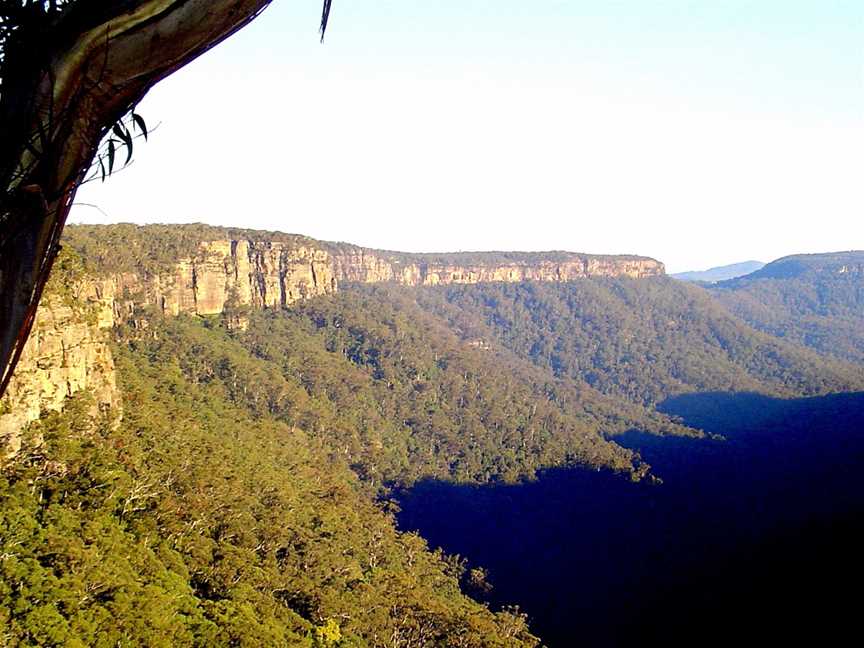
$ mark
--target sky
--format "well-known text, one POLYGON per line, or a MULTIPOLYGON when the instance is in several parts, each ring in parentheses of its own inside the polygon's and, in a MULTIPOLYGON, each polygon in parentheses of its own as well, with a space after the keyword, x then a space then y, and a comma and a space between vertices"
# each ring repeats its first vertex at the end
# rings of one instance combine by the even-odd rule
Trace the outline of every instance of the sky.
POLYGON ((94 181, 80 188, 72 222, 205 223, 281 231, 402 251, 543 250, 639 254, 661 259, 673 273, 751 259, 767 261, 792 253, 864 249, 864 3, 859 0, 334 0, 326 41, 317 41, 321 0, 276 0, 254 23, 156 86, 138 107, 152 130, 148 143, 137 143, 133 164, 104 182, 94 181))

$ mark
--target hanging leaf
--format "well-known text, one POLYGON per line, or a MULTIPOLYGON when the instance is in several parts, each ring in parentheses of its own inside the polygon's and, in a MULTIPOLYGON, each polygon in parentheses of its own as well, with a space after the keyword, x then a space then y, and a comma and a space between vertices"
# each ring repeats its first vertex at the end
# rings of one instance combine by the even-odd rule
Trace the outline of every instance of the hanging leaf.
POLYGON ((24 146, 26 150, 30 152, 35 158, 41 157, 42 153, 41 151, 37 150, 34 146, 32 141, 29 140, 24 142, 24 146))
POLYGON ((322 43, 327 29, 332 2, 332 0, 324 0, 322 11, 321 21, 319 30, 321 39, 322 43))
POLYGON ((133 140, 132 136, 126 128, 119 123, 116 123, 112 129, 113 133, 122 140, 127 150, 127 156, 123 166, 128 165, 131 160, 133 151, 133 140))
POLYGON ((132 111, 131 116, 134 123, 142 133, 146 142, 148 138, 148 132, 145 120, 138 114, 132 111))
POLYGON ((113 172, 116 150, 115 139, 109 139, 108 144, 108 173, 110 176, 113 172))
POLYGON ((102 156, 100 155, 99 154, 98 159, 99 165, 101 173, 101 180, 104 184, 106 177, 106 172, 102 156))

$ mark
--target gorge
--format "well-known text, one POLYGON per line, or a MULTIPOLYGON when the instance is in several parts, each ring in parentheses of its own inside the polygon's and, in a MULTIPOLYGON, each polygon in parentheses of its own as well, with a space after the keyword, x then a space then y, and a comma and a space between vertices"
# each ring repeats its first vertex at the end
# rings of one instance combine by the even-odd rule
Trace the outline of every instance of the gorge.
MULTIPOLYGON (((14 380, 5 399, 14 412, 0 413, 0 447, 17 450, 19 430, 27 423, 38 418, 42 409, 59 409, 64 399, 83 389, 95 389, 98 406, 120 411, 111 355, 101 333, 117 324, 136 321, 136 313, 151 311, 167 316, 189 315, 208 316, 239 309, 284 308, 302 300, 336 293, 340 282, 391 283, 412 287, 441 285, 531 281, 564 282, 593 277, 655 277, 664 275, 663 263, 645 257, 588 255, 565 252, 533 253, 464 253, 428 255, 379 251, 346 244, 319 242, 301 236, 194 225, 168 228, 168 237, 184 239, 184 248, 173 257, 148 263, 166 229, 159 226, 69 226, 64 244, 90 263, 90 271, 64 278, 66 293, 74 292, 74 299, 62 303, 49 295, 39 314, 14 380), (124 235, 136 242, 136 259, 121 259, 124 235)), ((69 273, 69 262, 57 270, 58 274, 69 273)), ((246 318, 240 317, 234 324, 243 326, 246 318)), ((146 318, 137 321, 146 327, 146 318)))
POLYGON ((0 465, 0 624, 27 645, 137 641, 140 645, 417 646, 484 648, 661 643, 725 645, 745 635, 765 641, 831 637, 848 628, 851 611, 841 592, 856 580, 864 498, 861 479, 864 377, 855 336, 836 332, 861 330, 861 252, 769 265, 764 275, 699 288, 667 277, 661 263, 643 257, 504 252, 421 255, 378 251, 284 234, 192 226, 71 227, 15 382, 0 406, 3 455, 0 465))

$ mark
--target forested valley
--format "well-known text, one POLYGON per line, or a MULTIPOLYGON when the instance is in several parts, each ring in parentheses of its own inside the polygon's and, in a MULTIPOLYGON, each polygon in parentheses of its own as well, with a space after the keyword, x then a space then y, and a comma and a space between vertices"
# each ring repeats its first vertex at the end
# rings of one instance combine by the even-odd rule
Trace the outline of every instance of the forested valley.
MULTIPOLYGON (((9 646, 540 646, 712 643, 739 639, 748 626, 764 641, 822 629, 832 613, 838 615, 823 637, 844 627, 849 607, 841 592, 861 566, 854 547, 860 535, 864 368, 854 352, 827 353, 822 346, 745 319, 718 292, 660 277, 416 287, 342 282, 336 294, 314 297, 282 309, 230 308, 218 315, 168 317, 145 308, 110 332, 123 404, 122 419, 92 415, 86 392, 72 397, 63 412, 47 412, 26 430, 21 452, 3 464, 0 485, 0 634, 9 646)), ((70 288, 58 277, 50 288, 57 295, 70 288)))

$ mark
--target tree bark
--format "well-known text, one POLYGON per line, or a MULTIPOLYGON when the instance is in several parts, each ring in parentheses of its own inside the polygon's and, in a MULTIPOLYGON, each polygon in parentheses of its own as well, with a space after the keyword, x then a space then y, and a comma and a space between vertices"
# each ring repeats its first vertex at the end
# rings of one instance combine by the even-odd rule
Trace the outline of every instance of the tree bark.
POLYGON ((2 397, 34 318, 40 295, 59 247, 59 239, 78 187, 93 160, 107 130, 140 101, 151 87, 255 19, 271 0, 77 0, 40 33, 35 43, 24 34, 6 47, 0 107, 0 179, 4 183, 0 204, 0 391, 2 397))

